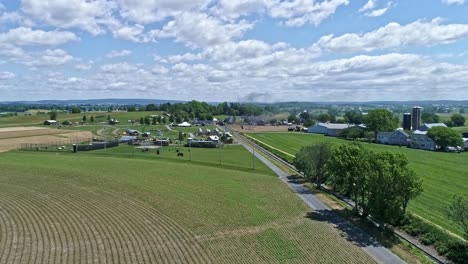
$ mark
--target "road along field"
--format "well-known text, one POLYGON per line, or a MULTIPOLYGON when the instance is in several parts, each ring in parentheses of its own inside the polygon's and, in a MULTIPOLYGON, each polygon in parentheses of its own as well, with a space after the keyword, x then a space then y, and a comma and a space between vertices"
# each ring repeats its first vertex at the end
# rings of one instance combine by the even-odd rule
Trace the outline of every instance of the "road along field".
MULTIPOLYGON (((446 209, 454 194, 461 194, 468 195, 468 164, 466 161, 468 153, 457 154, 453 153, 434 152, 387 145, 364 143, 364 146, 373 151, 386 151, 397 152, 405 154, 409 160, 409 164, 423 180, 423 184, 424 192, 417 198, 409 204, 409 211, 431 222, 460 236, 464 233, 449 221, 446 216, 446 209)), ((314 134, 287 132, 283 133, 252 133, 247 135, 277 149, 283 152, 277 152, 285 158, 289 158, 299 151, 302 146, 324 142, 329 142, 333 144, 342 144, 352 142, 341 139, 314 134)))
POLYGON ((348 237, 326 221, 314 220, 307 217, 309 209, 294 193, 277 178, 267 174, 242 171, 160 159, 126 158, 82 154, 35 152, 0 152, 0 188, 0 263, 53 263, 108 262, 140 263, 144 262, 183 263, 373 263, 372 259, 366 254, 348 237))
POLYGON ((21 148, 24 144, 48 144, 52 145, 76 143, 85 141, 89 141, 93 138, 91 132, 85 131, 77 131, 57 129, 51 129, 36 127, 11 127, 9 128, 0 128, 0 152, 21 148))

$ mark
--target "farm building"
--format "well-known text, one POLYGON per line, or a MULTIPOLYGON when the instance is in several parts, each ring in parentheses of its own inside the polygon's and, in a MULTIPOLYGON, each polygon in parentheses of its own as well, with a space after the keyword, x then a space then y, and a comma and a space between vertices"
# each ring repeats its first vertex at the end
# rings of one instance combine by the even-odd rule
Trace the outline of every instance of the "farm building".
POLYGON ((55 120, 46 120, 45 122, 44 120, 44 125, 56 125, 59 123, 55 120))
POLYGON ((130 142, 138 140, 137 139, 137 137, 135 136, 123 136, 117 141, 120 143, 130 142))
POLYGON ((411 137, 411 142, 410 144, 411 148, 421 149, 428 150, 432 150, 432 151, 436 150, 436 145, 435 141, 430 138, 427 134, 427 131, 423 131, 417 130, 415 131, 414 131, 411 137))
POLYGON ((169 146, 170 142, 170 140, 168 139, 156 139, 158 140, 154 140, 153 143, 154 145, 161 146, 169 146))
POLYGON ((315 125, 308 128, 307 131, 309 133, 323 134, 328 136, 332 136, 336 137, 340 135, 341 131, 345 129, 349 128, 349 124, 345 124, 327 123, 320 123, 320 122, 315 125))
POLYGON ((191 124, 187 122, 185 122, 178 124, 178 127, 191 127, 191 124))
POLYGON ((418 130, 421 131, 428 131, 430 128, 440 126, 446 127, 447 126, 443 123, 427 123, 423 124, 421 127, 420 126, 418 130))
POLYGON ((214 148, 218 147, 218 143, 210 140, 201 140, 190 138, 188 139, 188 143, 184 145, 185 147, 204 148, 214 148))
POLYGON ((395 130, 397 131, 389 132, 378 132, 377 135, 377 143, 391 145, 395 145, 406 146, 410 143, 409 137, 410 137, 407 133, 402 130, 395 130))
POLYGON ((140 133, 139 131, 131 129, 127 129, 126 132, 128 135, 134 136, 138 136, 140 133))
POLYGON ((209 136, 207 140, 218 143, 219 141, 219 137, 214 135, 215 136, 209 136))

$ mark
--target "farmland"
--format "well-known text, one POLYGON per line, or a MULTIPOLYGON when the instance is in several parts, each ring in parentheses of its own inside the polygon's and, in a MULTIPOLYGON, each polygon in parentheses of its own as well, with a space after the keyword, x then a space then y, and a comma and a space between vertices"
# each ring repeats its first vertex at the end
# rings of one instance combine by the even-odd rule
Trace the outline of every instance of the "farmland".
MULTIPOLYGON (((424 193, 409 204, 409 211, 422 217, 431 222, 461 236, 463 232, 447 220, 445 210, 454 194, 468 194, 468 164, 466 161, 468 153, 455 154, 425 151, 399 147, 364 143, 365 147, 375 151, 386 151, 399 152, 405 154, 409 160, 410 166, 423 180, 424 193)), ((341 144, 351 142, 340 139, 313 134, 297 133, 288 133, 251 133, 250 136, 262 142, 287 153, 293 155, 303 146, 323 142, 329 142, 335 144, 341 144)), ((291 157, 283 153, 283 157, 289 158, 291 157)))
MULTIPOLYGON (((165 159, 150 158, 141 154, 132 159, 111 154, 19 152, 0 153, 1 164, 0 185, 0 262, 31 263, 121 262, 134 263, 140 262, 197 263, 374 263, 368 256, 329 223, 305 218, 308 208, 296 195, 266 169, 255 171, 236 170, 234 166, 226 168, 165 159)), ((249 156, 233 145, 231 150, 226 150, 226 156, 249 156)), ((117 153, 126 149, 116 149, 117 153)))
POLYGON ((91 140, 92 134, 86 131, 77 131, 57 129, 49 129, 38 127, 12 127, 8 128, 0 128, 0 152, 21 148, 22 144, 51 144, 53 143, 64 144, 64 142, 69 142, 77 143, 91 140))
MULTIPOLYGON (((87 116, 88 120, 92 116, 94 116, 94 123, 98 124, 100 122, 107 122, 107 117, 109 116, 116 119, 126 125, 128 120, 137 120, 141 117, 152 115, 160 115, 160 112, 123 112, 92 112, 72 114, 58 112, 57 117, 57 121, 60 123, 64 121, 70 121, 75 122, 82 121, 82 116, 87 116)), ((33 126, 42 125, 45 120, 50 119, 48 114, 17 116, 3 117, 0 118, 0 127, 27 126, 33 126)))

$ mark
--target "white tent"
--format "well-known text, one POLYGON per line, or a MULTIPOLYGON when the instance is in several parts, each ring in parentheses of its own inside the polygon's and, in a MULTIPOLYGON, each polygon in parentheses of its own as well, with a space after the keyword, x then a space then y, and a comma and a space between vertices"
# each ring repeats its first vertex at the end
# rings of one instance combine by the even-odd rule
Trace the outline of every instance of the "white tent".
POLYGON ((187 122, 182 122, 184 123, 178 124, 178 127, 191 127, 191 124, 187 122))

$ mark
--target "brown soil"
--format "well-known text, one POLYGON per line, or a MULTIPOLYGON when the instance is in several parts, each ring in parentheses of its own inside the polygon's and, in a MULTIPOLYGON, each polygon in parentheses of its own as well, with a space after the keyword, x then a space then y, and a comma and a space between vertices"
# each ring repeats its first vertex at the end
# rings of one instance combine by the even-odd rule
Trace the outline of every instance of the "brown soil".
POLYGON ((91 132, 85 131, 74 131, 57 129, 37 128, 27 128, 20 127, 16 128, 0 129, 0 152, 2 152, 21 148, 23 144, 66 144, 77 143, 90 140, 92 136, 91 132))

